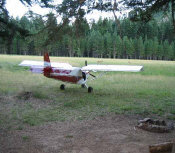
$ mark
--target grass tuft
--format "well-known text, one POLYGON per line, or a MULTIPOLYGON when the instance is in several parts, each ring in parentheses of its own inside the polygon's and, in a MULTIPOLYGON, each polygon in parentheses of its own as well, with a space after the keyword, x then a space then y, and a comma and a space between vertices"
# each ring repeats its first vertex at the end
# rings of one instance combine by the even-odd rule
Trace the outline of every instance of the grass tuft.
POLYGON ((22 136, 22 138, 24 141, 28 141, 29 140, 29 136, 22 136))

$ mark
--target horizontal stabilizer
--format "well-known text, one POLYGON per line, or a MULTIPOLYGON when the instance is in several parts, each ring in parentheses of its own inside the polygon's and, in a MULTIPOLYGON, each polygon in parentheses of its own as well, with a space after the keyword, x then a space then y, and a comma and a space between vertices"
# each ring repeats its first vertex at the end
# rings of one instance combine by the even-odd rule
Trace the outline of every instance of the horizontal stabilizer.
POLYGON ((30 69, 31 72, 34 73, 42 74, 44 69, 44 67, 40 67, 32 66, 30 69))
POLYGON ((90 65, 82 67, 82 69, 80 70, 85 71, 119 71, 123 72, 121 71, 126 72, 138 72, 143 70, 143 66, 138 66, 122 65, 90 65))
MULTIPOLYGON (((21 66, 36 67, 44 67, 44 62, 40 61, 35 61, 25 60, 23 61, 18 65, 21 66)), ((70 64, 66 63, 62 63, 52 62, 51 65, 51 67, 58 68, 72 68, 72 66, 70 64)))

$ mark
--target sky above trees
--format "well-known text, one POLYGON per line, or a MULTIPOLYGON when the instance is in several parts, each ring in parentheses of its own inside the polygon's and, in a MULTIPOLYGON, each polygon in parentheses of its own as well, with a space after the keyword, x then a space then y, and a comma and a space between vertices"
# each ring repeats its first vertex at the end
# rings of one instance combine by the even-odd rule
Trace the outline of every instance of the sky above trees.
MULTIPOLYGON (((55 12, 55 11, 49 8, 42 8, 37 4, 32 5, 34 6, 28 7, 24 5, 18 0, 6 0, 6 7, 9 12, 9 15, 14 17, 14 18, 18 17, 20 18, 26 14, 29 10, 33 11, 33 12, 41 15, 45 15, 49 13, 50 12, 56 13, 55 12)), ((103 18, 108 18, 113 19, 114 17, 112 13, 110 12, 104 12, 103 10, 103 12, 95 10, 94 11, 87 15, 86 14, 86 18, 88 22, 92 22, 93 20, 98 21, 98 20, 100 17, 103 18)), ((56 0, 52 3, 55 4, 60 4, 62 0, 56 0)), ((122 15, 121 13, 117 12, 116 15, 122 17, 122 15)), ((126 10, 123 14, 127 14, 127 12, 126 10)), ((58 21, 60 20, 58 16, 58 21)))
POLYGON ((24 5, 18 0, 6 0, 6 7, 9 12, 9 15, 15 17, 13 18, 19 17, 21 18, 23 16, 30 10, 31 10, 36 13, 41 15, 45 15, 46 14, 50 12, 48 11, 53 11, 49 8, 41 8, 38 4, 34 4, 32 7, 28 7, 24 5))

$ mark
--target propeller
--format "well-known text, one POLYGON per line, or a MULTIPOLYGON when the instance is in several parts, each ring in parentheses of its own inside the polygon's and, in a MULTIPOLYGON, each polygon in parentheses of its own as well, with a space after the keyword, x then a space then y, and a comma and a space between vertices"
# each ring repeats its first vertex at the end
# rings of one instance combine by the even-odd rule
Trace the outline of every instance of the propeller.
POLYGON ((95 78, 97 77, 89 72, 89 76, 90 75, 95 78))

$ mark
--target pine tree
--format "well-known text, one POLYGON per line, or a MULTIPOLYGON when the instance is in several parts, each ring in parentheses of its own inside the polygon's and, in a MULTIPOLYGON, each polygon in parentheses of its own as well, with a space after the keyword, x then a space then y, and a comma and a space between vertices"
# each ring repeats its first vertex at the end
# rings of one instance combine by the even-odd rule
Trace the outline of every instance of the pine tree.
POLYGON ((164 53, 163 48, 162 42, 158 45, 157 58, 158 60, 162 60, 163 56, 163 51, 164 53))
POLYGON ((128 53, 130 58, 133 58, 134 56, 134 43, 132 39, 129 40, 129 44, 128 53))
POLYGON ((147 59, 152 59, 152 55, 153 47, 152 48, 153 44, 153 41, 148 39, 147 40, 147 36, 145 39, 144 46, 145 49, 144 50, 146 58, 147 59))
POLYGON ((174 52, 173 56, 173 60, 175 60, 175 42, 174 40, 173 47, 173 54, 174 52))
POLYGON ((149 46, 147 35, 146 34, 144 41, 144 47, 145 59, 148 59, 148 54, 149 50, 148 52, 149 46))
POLYGON ((111 34, 108 32, 103 36, 105 37, 106 45, 105 46, 106 50, 106 54, 108 58, 111 58, 112 57, 113 49, 113 43, 111 34))
POLYGON ((137 46, 138 47, 137 50, 138 48, 139 59, 142 58, 144 58, 144 54, 145 56, 144 51, 144 46, 142 37, 140 36, 137 43, 138 43, 137 46))
POLYGON ((129 55, 130 46, 130 42, 127 36, 124 36, 123 39, 123 57, 128 59, 129 55))
POLYGON ((153 54, 152 52, 153 59, 157 59, 158 55, 158 49, 159 43, 157 37, 154 37, 153 42, 153 54))
POLYGON ((117 39, 118 35, 116 29, 114 29, 114 34, 113 32, 112 37, 113 51, 113 58, 115 59, 117 55, 117 39))
POLYGON ((174 43, 173 42, 169 45, 169 49, 168 58, 169 60, 173 60, 174 52, 173 48, 174 50, 174 43))
POLYGON ((116 53, 119 59, 120 58, 122 57, 122 48, 123 48, 122 44, 122 40, 120 36, 118 35, 116 39, 116 53))
POLYGON ((163 59, 168 60, 169 54, 170 49, 169 44, 167 40, 166 39, 163 43, 164 54, 163 55, 163 59))

